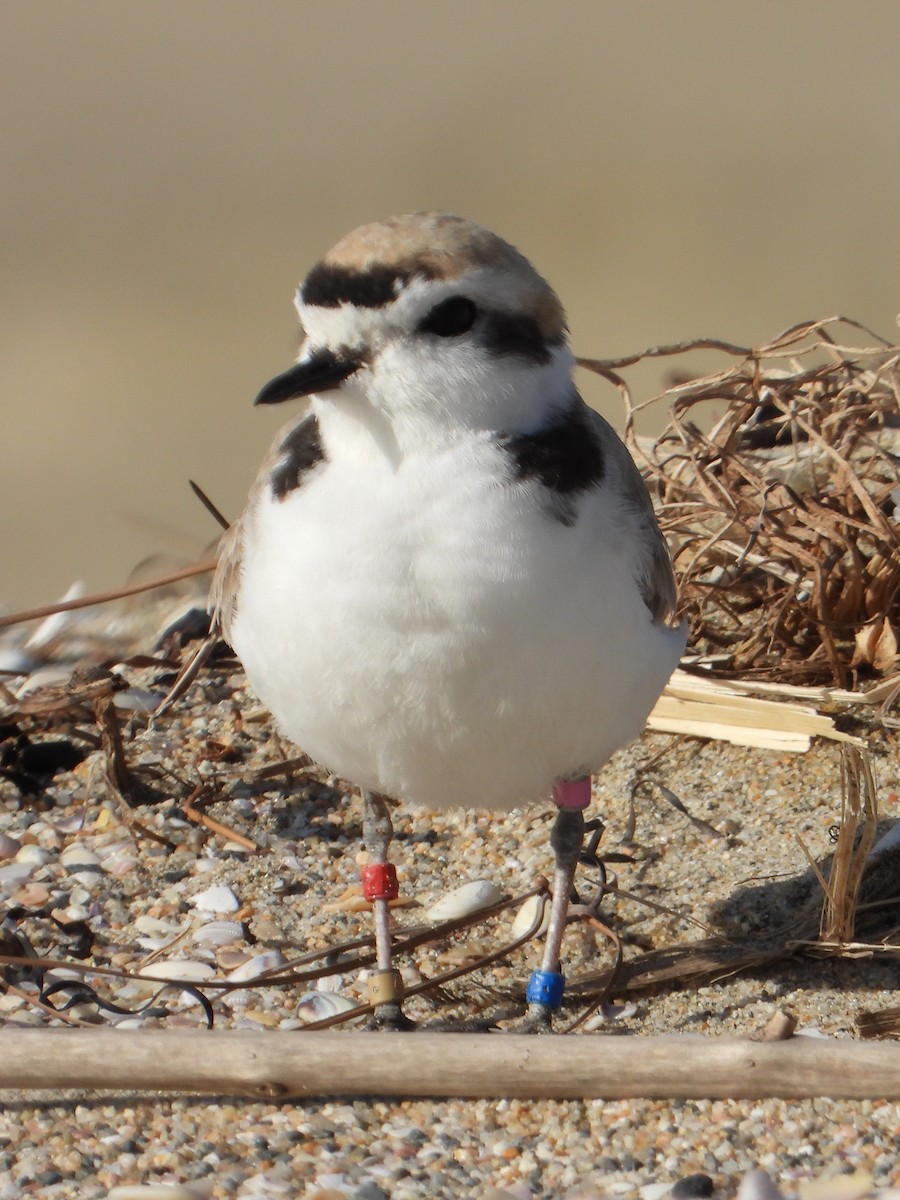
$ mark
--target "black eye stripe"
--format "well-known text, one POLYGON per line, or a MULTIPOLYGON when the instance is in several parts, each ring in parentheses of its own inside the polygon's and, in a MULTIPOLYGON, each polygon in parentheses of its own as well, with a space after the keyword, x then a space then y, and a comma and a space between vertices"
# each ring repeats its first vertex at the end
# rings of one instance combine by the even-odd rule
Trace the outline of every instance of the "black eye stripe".
POLYGON ((480 334, 480 339, 485 347, 498 357, 513 357, 541 364, 549 362, 552 356, 551 348, 536 322, 530 316, 516 315, 497 311, 486 314, 480 334))
POLYGON ((372 266, 362 271, 320 263, 310 271, 301 287, 300 292, 303 303, 311 306, 335 308, 343 304, 351 304, 358 307, 375 308, 385 307, 394 301, 401 290, 415 277, 430 278, 429 273, 424 268, 372 266))
POLYGON ((451 296, 438 304, 429 312, 419 326, 419 331, 433 334, 442 337, 458 337, 472 328, 478 316, 478 308, 472 300, 462 296, 451 296))

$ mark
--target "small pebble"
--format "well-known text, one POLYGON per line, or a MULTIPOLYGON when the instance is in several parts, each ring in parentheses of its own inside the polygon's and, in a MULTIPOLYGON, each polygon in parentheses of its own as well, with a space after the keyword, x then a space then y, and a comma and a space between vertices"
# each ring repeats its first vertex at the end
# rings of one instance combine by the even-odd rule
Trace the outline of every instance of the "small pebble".
POLYGON ((737 1194, 737 1200, 782 1200, 782 1194, 775 1183, 767 1172, 758 1169, 747 1172, 741 1180, 737 1194))
POLYGON ((638 1189, 641 1200, 659 1200, 670 1193, 674 1194, 672 1184, 667 1182, 655 1182, 650 1184, 644 1185, 638 1189))
POLYGON ((15 859, 20 849, 20 844, 16 839, 5 834, 0 833, 0 861, 6 861, 15 859))
POLYGON ((82 843, 76 841, 71 843, 63 849, 59 857, 60 862, 70 874, 86 871, 101 871, 102 867, 98 856, 82 843))
POLYGON ((49 901, 51 894, 49 889, 46 885, 36 882, 26 882, 15 894, 15 902, 27 908, 40 908, 49 901))
POLYGON ((19 863, 35 866, 43 865, 50 861, 52 856, 48 851, 35 844, 27 844, 22 846, 15 855, 15 861, 19 863))
POLYGON ((12 890, 29 878, 35 868, 35 864, 19 861, 15 861, 0 867, 0 890, 12 890))

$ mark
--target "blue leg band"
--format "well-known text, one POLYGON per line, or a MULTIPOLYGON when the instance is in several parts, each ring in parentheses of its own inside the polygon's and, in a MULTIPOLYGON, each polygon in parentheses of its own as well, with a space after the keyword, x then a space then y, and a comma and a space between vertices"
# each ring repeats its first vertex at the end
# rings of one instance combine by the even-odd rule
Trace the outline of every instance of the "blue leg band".
POLYGON ((526 999, 529 1004, 540 1004, 552 1010, 558 1009, 561 1005, 565 984, 564 976, 559 973, 540 970, 535 970, 530 977, 526 993, 526 999))

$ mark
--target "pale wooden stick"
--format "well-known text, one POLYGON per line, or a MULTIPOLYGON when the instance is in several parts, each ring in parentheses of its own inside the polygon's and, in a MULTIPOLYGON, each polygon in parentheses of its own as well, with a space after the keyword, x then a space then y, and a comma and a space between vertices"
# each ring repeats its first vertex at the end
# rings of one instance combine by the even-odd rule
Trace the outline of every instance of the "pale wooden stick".
POLYGON ((57 614, 95 606, 163 587, 193 576, 214 571, 217 565, 217 560, 210 560, 186 567, 162 576, 110 590, 2 616, 0 616, 0 629, 57 614))
POLYGON ((716 1098, 815 1097, 900 1099, 900 1044, 800 1038, 768 1043, 733 1038, 572 1036, 551 1035, 334 1032, 156 1031, 37 1029, 0 1030, 0 1088, 101 1090, 200 1093, 270 1098, 373 1095, 455 1097, 569 1098, 716 1098))

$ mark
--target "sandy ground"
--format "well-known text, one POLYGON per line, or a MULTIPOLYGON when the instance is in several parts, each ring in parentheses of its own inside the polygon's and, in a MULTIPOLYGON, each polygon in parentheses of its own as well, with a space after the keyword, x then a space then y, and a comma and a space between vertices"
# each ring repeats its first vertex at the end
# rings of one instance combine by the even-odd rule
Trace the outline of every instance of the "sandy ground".
MULTIPOLYGON (((405 1197, 661 1195, 667 1185, 699 1172, 712 1182, 683 1181, 678 1194, 733 1193, 746 1171, 763 1168, 786 1193, 831 1186, 839 1198, 900 1184, 900 1104, 883 1101, 571 1101, 348 1100, 280 1103, 138 1094, 5 1093, 0 1114, 0 1200, 39 1196, 95 1198, 125 1184, 169 1184, 168 1197, 405 1197)), ((355 894, 361 846, 359 798, 339 782, 313 770, 260 778, 260 771, 293 751, 278 744, 237 668, 224 662, 208 673, 170 715, 152 724, 137 708, 161 695, 170 674, 160 666, 122 668, 134 686, 119 712, 126 764, 152 790, 128 815, 175 845, 173 850, 139 833, 104 780, 104 753, 77 736, 77 729, 98 734, 89 712, 62 714, 43 732, 28 721, 31 742, 67 740, 88 753, 81 763, 47 776, 6 738, 5 778, 0 781, 0 883, 7 910, 6 935, 26 935, 39 952, 73 956, 73 931, 82 923, 91 930, 93 959, 133 972, 151 955, 188 961, 216 978, 265 953, 270 964, 370 931, 355 894), (183 803, 200 782, 208 785, 209 814, 259 846, 257 854, 184 818, 183 803), (201 899, 213 889, 229 889, 237 912, 216 912, 201 899), (66 940, 47 912, 73 925, 66 940)), ((805 953, 788 942, 816 937, 819 894, 799 841, 818 862, 828 859, 841 809, 840 754, 830 743, 795 756, 649 734, 617 756, 595 783, 592 812, 606 823, 601 846, 622 896, 605 896, 598 911, 621 938, 627 963, 656 948, 722 934, 737 947, 766 947, 760 966, 631 994, 614 984, 611 998, 621 1003, 595 1030, 635 1039, 665 1032, 745 1035, 759 1030, 777 1009, 793 1014, 802 1032, 854 1038, 859 1014, 896 1005, 897 951, 841 958, 805 953), (689 816, 673 807, 656 783, 678 796, 689 816)), ((549 805, 497 815, 471 810, 434 815, 400 805, 393 853, 407 906, 395 914, 400 925, 420 924, 424 907, 462 883, 486 879, 507 894, 519 894, 550 869, 549 805)), ((464 977, 439 998, 409 1005, 424 1027, 515 1026, 522 985, 540 950, 533 942, 496 967, 464 977)), ((308 984, 249 988, 213 1002, 217 1028, 299 1029, 298 1007, 308 984)), ((402 966, 408 982, 475 957, 508 939, 509 912, 410 957, 402 966)), ((878 785, 882 833, 899 814, 900 738, 873 725, 865 730, 878 785)), ((566 935, 567 970, 576 984, 610 966, 610 944, 596 926, 580 921, 566 935)), ((190 996, 170 988, 148 1013, 124 1021, 175 1027, 202 1025, 203 1013, 190 996)), ((33 1004, 35 984, 17 975, 19 991, 0 998, 0 1017, 8 1030, 51 1020, 33 1004)), ((98 995, 133 1011, 149 997, 147 984, 92 978, 98 995)), ((357 1000, 365 996, 364 971, 341 971, 312 1004, 334 1004, 327 992, 357 1000)), ((91 1023, 123 1020, 87 997, 69 1013, 91 1023)), ((581 899, 594 897, 598 872, 586 866, 578 877, 581 899)), ((577 996, 565 1019, 585 1007, 577 996)))

